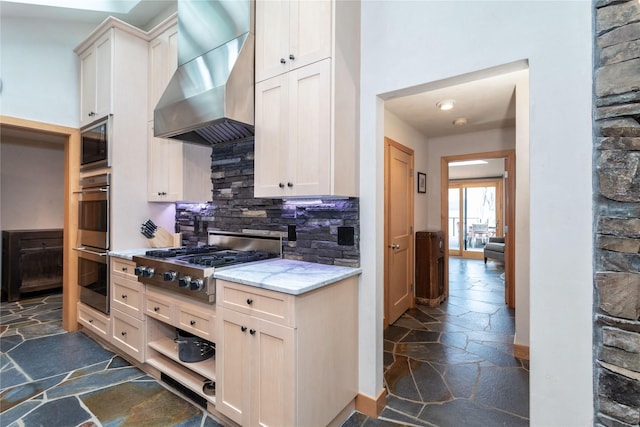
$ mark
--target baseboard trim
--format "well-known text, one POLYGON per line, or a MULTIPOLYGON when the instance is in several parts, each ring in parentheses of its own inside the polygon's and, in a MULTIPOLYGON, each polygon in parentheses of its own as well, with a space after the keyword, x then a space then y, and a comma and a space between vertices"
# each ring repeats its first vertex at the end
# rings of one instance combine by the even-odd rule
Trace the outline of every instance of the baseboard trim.
POLYGON ((513 348, 514 353, 514 357, 521 359, 528 360, 529 360, 529 346, 514 344, 514 350, 513 348))
POLYGON ((355 402, 355 409, 360 412, 370 417, 377 418, 380 414, 386 405, 386 390, 384 387, 375 398, 358 392, 355 402))

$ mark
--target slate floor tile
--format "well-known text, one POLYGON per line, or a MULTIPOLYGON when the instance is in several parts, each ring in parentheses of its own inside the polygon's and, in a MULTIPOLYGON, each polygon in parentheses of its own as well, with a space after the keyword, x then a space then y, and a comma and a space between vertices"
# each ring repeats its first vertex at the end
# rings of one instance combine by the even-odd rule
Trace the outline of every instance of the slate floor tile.
POLYGON ((459 399, 441 404, 428 404, 422 413, 419 418, 423 420, 434 424, 441 427, 457 427, 461 426, 468 427, 495 427, 499 426, 510 427, 529 426, 528 420, 517 416, 505 413, 496 409, 484 407, 466 399, 459 399))
POLYGON ((21 420, 25 426, 75 426, 91 419, 91 414, 86 411, 81 405, 77 397, 74 396, 61 399, 45 402, 32 411, 22 417, 21 420))

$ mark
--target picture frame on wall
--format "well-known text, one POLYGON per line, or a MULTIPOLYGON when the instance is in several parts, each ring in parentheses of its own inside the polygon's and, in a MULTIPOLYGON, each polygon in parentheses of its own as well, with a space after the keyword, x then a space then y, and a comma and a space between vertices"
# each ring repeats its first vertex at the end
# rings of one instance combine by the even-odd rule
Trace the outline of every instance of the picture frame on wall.
POLYGON ((418 172, 417 175, 417 189, 418 193, 426 193, 426 174, 424 173, 418 172))

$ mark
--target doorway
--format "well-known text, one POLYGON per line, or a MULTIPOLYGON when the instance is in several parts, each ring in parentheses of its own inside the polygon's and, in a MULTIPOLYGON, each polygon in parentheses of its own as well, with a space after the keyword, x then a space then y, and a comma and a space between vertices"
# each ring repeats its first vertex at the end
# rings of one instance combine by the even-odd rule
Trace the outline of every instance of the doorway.
POLYGON ((77 224, 78 207, 77 198, 73 192, 76 188, 79 178, 79 158, 80 134, 78 129, 6 116, 0 116, 0 133, 10 132, 14 135, 24 134, 32 138, 40 137, 45 138, 53 136, 63 139, 64 143, 64 194, 63 247, 63 328, 68 331, 78 330, 76 303, 78 299, 77 286, 70 285, 77 283, 77 259, 71 247, 76 240, 76 227, 71 225, 77 224))
POLYGON ((389 138, 385 138, 385 243, 384 316, 384 326, 394 323, 404 312, 416 304, 413 296, 414 280, 414 188, 413 184, 414 154, 413 150, 389 138))
POLYGON ((502 237, 503 214, 502 179, 486 179, 450 181, 448 191, 449 197, 447 230, 449 245, 449 255, 477 259, 483 259, 483 249, 490 237, 502 237))

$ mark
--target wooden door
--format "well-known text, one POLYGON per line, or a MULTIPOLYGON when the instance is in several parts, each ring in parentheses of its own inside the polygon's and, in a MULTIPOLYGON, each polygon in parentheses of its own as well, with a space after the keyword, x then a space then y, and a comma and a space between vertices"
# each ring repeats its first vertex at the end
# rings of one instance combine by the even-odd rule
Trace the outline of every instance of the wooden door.
POLYGON ((385 326, 394 322, 409 308, 414 305, 413 290, 414 277, 413 270, 414 254, 413 209, 414 202, 413 167, 414 159, 412 150, 392 140, 385 138, 385 277, 385 326))

